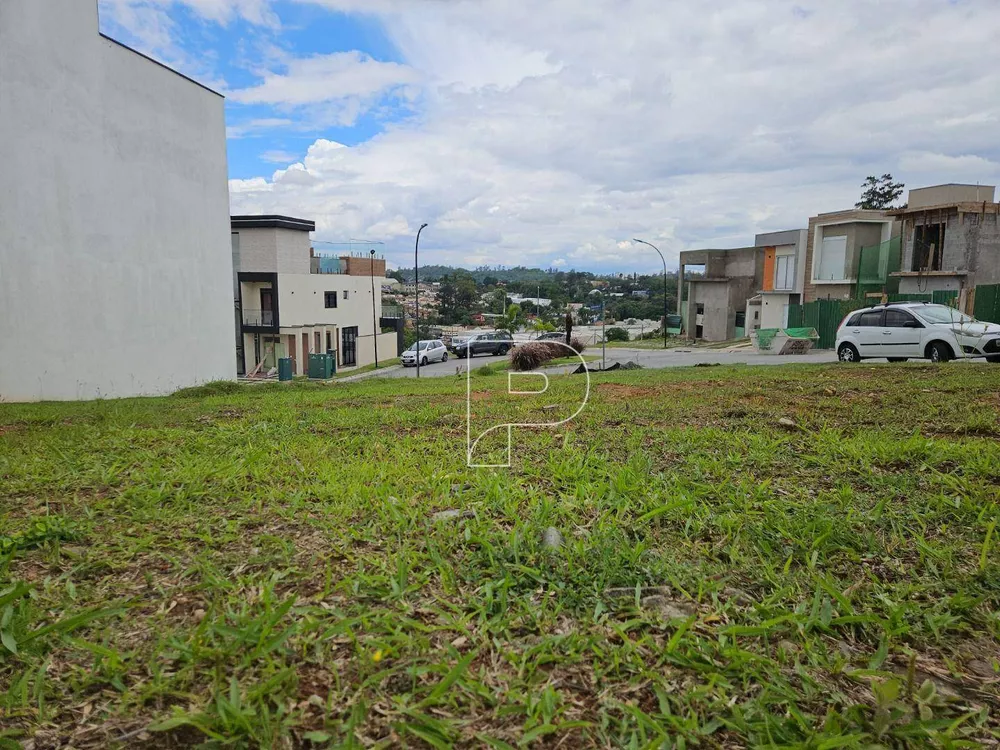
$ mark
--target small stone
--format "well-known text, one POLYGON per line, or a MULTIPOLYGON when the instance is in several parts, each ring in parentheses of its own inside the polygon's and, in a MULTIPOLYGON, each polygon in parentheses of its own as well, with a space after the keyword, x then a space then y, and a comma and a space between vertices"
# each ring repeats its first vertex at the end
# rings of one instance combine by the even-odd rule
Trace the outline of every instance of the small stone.
POLYGON ((798 427, 797 423, 792 419, 785 417, 783 417, 778 420, 778 424, 783 427, 789 429, 794 429, 798 427))
POLYGON ((468 638, 464 635, 458 637, 451 641, 451 645, 456 648, 460 648, 468 643, 468 638))
POLYGON ((792 641, 786 640, 781 640, 778 644, 779 650, 783 651, 789 654, 793 654, 798 652, 800 650, 798 645, 792 641))
POLYGON ((672 620, 677 619, 685 619, 693 614, 693 610, 688 606, 670 599, 661 595, 646 596, 641 601, 642 608, 647 609, 656 610, 666 619, 672 620))
POLYGON ((823 390, 824 395, 829 396, 833 396, 837 393, 836 389, 831 387, 828 387, 823 390))
POLYGON ((206 615, 206 610, 199 608, 193 611, 193 616, 196 622, 200 622, 204 619, 206 615))
POLYGON ((986 678, 997 678, 998 674, 992 665, 987 661, 980 659, 974 659, 968 662, 967 667, 968 671, 978 676, 986 678))
POLYGON ((563 540, 562 534, 554 527, 548 527, 544 532, 542 542, 544 547, 548 549, 555 550, 559 549, 562 546, 563 540))
POLYGON ((754 603, 753 598, 746 592, 740 589, 733 587, 727 587, 723 589, 723 595, 728 600, 733 601, 740 605, 748 606, 754 603))
POLYGON ((436 522, 438 521, 459 519, 474 518, 476 514, 470 510, 449 509, 432 514, 431 520, 436 522))

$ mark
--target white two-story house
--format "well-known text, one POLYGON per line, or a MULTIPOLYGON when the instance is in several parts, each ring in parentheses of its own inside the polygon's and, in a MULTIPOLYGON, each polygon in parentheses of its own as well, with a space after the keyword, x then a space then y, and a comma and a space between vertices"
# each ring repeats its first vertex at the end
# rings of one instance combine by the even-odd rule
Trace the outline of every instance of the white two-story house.
POLYGON ((320 256, 311 247, 310 233, 316 228, 314 222, 283 216, 231 216, 235 308, 237 317, 237 369, 244 374, 270 371, 281 357, 291 357, 295 375, 307 375, 309 354, 335 352, 338 368, 362 366, 375 362, 376 346, 379 362, 385 362, 398 356, 397 333, 381 333, 381 289, 385 281, 385 258, 352 256, 320 256))

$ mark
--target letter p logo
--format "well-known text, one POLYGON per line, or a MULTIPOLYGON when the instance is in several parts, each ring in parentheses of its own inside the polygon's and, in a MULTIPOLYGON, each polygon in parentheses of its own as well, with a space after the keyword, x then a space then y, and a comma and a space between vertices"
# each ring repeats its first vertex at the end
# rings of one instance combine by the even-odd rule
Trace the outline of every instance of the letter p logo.
POLYGON ((506 391, 473 393, 471 368, 466 370, 467 392, 467 465, 471 468, 509 468, 512 464, 513 428, 553 428, 569 422, 581 413, 588 403, 590 389, 590 375, 580 354, 563 342, 551 341, 544 344, 563 347, 584 366, 584 379, 569 374, 559 375, 537 371, 507 372, 506 391), (481 441, 490 436, 501 443, 494 448, 502 454, 502 434, 506 430, 505 462, 490 462, 477 459, 477 452, 483 449, 481 441))

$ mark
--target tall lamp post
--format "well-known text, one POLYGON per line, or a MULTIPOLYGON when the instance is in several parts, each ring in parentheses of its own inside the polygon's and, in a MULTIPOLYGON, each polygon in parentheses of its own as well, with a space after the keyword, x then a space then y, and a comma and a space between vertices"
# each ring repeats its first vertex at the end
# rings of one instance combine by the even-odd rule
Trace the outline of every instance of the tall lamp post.
POLYGON ((370 262, 371 284, 373 303, 373 333, 374 363, 375 369, 378 369, 378 364, 377 345, 379 329, 377 319, 377 313, 374 282, 374 263, 376 250, 373 247, 370 251, 370 262))
POLYGON ((664 283, 663 318, 662 322, 663 336, 663 348, 667 349, 667 313, 668 309, 667 302, 667 269, 664 257, 657 247, 651 243, 643 240, 634 238, 632 242, 644 244, 654 249, 660 257, 663 263, 664 283))
POLYGON ((416 366, 416 377, 420 378, 420 353, 419 306, 419 282, 418 273, 419 265, 418 260, 419 242, 421 231, 429 225, 426 222, 419 227, 415 242, 415 251, 414 255, 415 259, 414 273, 415 285, 415 310, 416 346, 415 352, 416 366))

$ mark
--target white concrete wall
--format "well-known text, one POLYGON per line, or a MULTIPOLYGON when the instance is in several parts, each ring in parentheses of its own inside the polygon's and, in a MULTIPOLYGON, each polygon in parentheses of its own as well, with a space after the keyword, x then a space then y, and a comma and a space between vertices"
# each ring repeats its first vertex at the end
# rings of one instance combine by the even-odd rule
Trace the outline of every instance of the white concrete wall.
MULTIPOLYGON (((396 344, 396 333, 378 334, 377 341, 379 362, 380 366, 398 364, 399 360, 396 344)), ((358 339, 357 356, 357 363, 359 367, 374 364, 374 349, 372 344, 373 340, 371 336, 358 339)))
POLYGON ((783 328, 787 326, 787 320, 786 318, 789 295, 783 294, 761 294, 761 311, 760 328, 783 328))
MULTIPOLYGON (((341 274, 278 274, 278 297, 280 324, 282 328, 298 326, 335 325, 342 327, 358 326, 360 336, 372 336, 373 330, 371 278, 341 274), (325 291, 337 291, 338 308, 325 308, 325 291), (345 290, 350 294, 344 299, 345 290)), ((385 278, 374 277, 376 318, 381 316, 381 284, 385 278)))
POLYGON ((223 98, 99 35, 96 0, 1 0, 0 5, 0 400, 81 399, 167 393, 182 386, 235 377, 231 254, 223 98))

